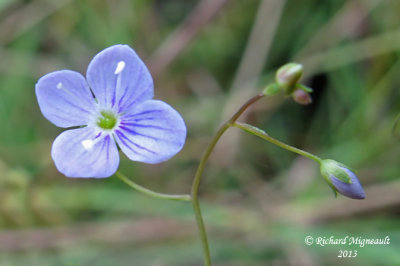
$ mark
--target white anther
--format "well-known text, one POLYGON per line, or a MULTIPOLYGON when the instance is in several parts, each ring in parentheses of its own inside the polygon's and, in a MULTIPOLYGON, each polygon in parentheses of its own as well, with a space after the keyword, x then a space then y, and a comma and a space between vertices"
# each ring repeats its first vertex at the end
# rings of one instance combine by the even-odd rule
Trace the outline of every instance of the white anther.
POLYGON ((57 89, 63 89, 63 84, 60 82, 56 85, 57 89))
POLYGON ((93 140, 89 139, 85 140, 84 139, 81 143, 84 148, 84 149, 88 151, 92 149, 95 143, 93 140))
POLYGON ((124 61, 120 61, 120 63, 119 61, 115 70, 114 74, 116 74, 116 75, 121 73, 123 70, 125 66, 125 62, 124 61))

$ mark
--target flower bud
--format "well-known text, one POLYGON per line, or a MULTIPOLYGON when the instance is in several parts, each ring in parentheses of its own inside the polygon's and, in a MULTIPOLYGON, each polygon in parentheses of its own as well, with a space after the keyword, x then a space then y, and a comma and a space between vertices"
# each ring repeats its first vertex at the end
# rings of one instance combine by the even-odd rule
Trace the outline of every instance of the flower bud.
POLYGON ((263 94, 267 96, 272 96, 280 92, 281 91, 281 87, 277 84, 275 83, 273 83, 269 85, 263 90, 263 94))
POLYGON ((298 81, 299 81, 303 73, 303 67, 301 64, 295 63, 288 63, 279 68, 277 72, 276 73, 276 81, 279 86, 285 91, 286 95, 288 95, 292 94, 298 81))
POLYGON ((320 170, 322 175, 326 180, 332 189, 333 189, 336 195, 338 192, 343 195, 353 199, 365 199, 365 193, 356 175, 345 166, 333 160, 328 159, 322 161, 320 170))
POLYGON ((311 103, 312 103, 312 99, 309 93, 304 91, 303 89, 299 88, 298 88, 293 92, 292 96, 295 102, 296 102, 302 105, 307 105, 311 103))

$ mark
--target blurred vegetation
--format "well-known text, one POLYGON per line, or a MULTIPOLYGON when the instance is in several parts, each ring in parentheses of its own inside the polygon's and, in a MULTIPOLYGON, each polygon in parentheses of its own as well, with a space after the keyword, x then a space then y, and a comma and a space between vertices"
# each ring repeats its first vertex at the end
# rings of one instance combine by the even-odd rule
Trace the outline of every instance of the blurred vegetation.
POLYGON ((304 82, 314 89, 312 105, 303 107, 280 95, 257 103, 242 119, 265 130, 274 137, 327 158, 335 159, 354 168, 366 191, 367 200, 355 201, 340 196, 336 199, 320 175, 318 165, 256 138, 231 129, 214 152, 202 182, 201 199, 215 265, 400 265, 400 234, 399 127, 392 135, 392 127, 400 109, 400 16, 400 2, 395 0, 304 1, 184 0, 87 0, 0 0, 0 265, 202 265, 202 255, 190 204, 161 201, 138 194, 115 178, 97 180, 67 179, 56 170, 50 156, 51 141, 62 131, 47 121, 40 113, 34 91, 36 80, 48 72, 61 69, 72 69, 84 73, 92 57, 107 46, 122 43, 131 45, 147 63, 154 77, 156 97, 170 103, 183 115, 188 127, 188 139, 182 152, 170 161, 156 166, 134 163, 122 156, 120 170, 141 185, 166 193, 187 193, 201 153, 218 126, 238 106, 272 80, 272 72, 288 61, 303 63, 305 70, 304 82), (357 247, 304 245, 304 238, 309 235, 327 237, 360 236, 366 238, 391 238, 390 245, 357 247), (338 258, 340 249, 358 250, 358 257, 349 259, 338 258))

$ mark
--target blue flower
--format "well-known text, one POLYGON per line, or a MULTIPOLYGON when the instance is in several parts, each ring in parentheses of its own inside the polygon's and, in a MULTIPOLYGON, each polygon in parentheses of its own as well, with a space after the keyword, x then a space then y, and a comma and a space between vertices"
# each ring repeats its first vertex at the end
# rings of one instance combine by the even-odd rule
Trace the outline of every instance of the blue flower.
POLYGON ((114 45, 102 51, 93 58, 87 69, 86 79, 78 72, 67 70, 56 71, 48 74, 39 79, 35 89, 40 109, 45 118, 57 126, 64 128, 70 128, 59 135, 55 140, 52 146, 51 155, 58 170, 68 177, 93 177, 100 178, 112 176, 119 166, 119 155, 117 145, 130 160, 153 164, 168 160, 182 149, 186 136, 186 126, 181 116, 170 105, 158 100, 153 100, 153 81, 148 69, 132 48, 126 45, 114 45))
POLYGON ((363 189, 356 175, 345 166, 333 160, 327 159, 326 160, 322 160, 321 165, 321 173, 331 187, 336 193, 338 192, 343 195, 353 199, 363 199, 366 197, 363 189))

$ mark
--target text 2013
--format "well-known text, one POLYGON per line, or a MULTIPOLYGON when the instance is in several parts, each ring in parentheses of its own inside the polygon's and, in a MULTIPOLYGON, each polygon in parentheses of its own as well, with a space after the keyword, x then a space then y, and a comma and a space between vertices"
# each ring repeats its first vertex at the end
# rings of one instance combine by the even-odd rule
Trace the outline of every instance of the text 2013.
POLYGON ((357 257, 358 253, 357 255, 357 250, 339 250, 339 252, 338 257, 341 258, 352 258, 357 257))

